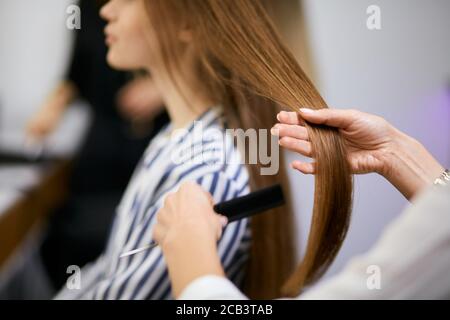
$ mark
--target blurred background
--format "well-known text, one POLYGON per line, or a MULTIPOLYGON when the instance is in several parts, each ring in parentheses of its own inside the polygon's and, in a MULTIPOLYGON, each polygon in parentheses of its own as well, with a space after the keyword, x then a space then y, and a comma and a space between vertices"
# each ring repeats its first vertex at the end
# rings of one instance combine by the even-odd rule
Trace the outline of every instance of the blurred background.
MULTIPOLYGON (((2 0, 0 4, 0 298, 44 298, 52 295, 52 288, 33 276, 35 271, 50 271, 49 282, 56 286, 62 285, 64 278, 49 266, 81 265, 95 258, 102 250, 114 211, 133 169, 151 138, 168 119, 156 94, 146 89, 151 85, 150 77, 138 70, 132 73, 119 73, 109 69, 104 60, 106 53, 102 36, 102 23, 96 14, 102 1, 46 0, 2 0), (66 11, 72 3, 82 6, 82 30, 68 30, 66 23, 70 14, 66 11), (36 266, 29 275, 18 277, 16 271, 31 263, 36 266), (34 283, 36 289, 22 293, 29 282, 34 283)), ((422 142, 444 166, 450 167, 450 28, 450 1, 392 0, 265 0, 270 7, 285 39, 330 106, 337 108, 353 108, 380 115, 408 134, 422 142), (366 24, 369 15, 366 11, 373 4, 381 9, 381 30, 369 30, 366 24)), ((378 175, 356 176, 355 185, 353 221, 343 247, 325 278, 339 271, 352 256, 366 251, 380 235, 382 230, 409 203, 378 175)), ((292 190, 298 221, 300 249, 306 244, 313 196, 313 179, 291 172, 292 190)), ((288 154, 288 162, 299 156, 288 154)))

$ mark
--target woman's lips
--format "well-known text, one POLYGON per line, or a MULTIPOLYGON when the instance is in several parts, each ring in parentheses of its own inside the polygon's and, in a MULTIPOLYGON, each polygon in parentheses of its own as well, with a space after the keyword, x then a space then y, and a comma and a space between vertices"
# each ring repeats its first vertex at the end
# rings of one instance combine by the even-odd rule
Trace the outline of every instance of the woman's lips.
POLYGON ((111 35, 106 35, 106 37, 105 41, 107 45, 111 45, 115 42, 117 41, 115 37, 111 35))
POLYGON ((110 45, 117 41, 117 38, 113 35, 112 34, 109 30, 108 27, 106 27, 104 32, 106 37, 105 41, 107 45, 110 45))

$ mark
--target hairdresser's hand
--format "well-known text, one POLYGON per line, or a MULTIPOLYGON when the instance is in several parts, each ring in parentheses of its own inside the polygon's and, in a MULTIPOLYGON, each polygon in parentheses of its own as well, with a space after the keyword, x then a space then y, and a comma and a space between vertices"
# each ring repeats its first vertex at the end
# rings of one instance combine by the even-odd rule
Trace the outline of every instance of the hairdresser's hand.
POLYGON ((211 195, 203 190, 200 186, 192 182, 187 182, 181 186, 177 192, 168 195, 165 200, 163 208, 158 212, 157 219, 157 223, 154 229, 154 235, 155 239, 162 247, 176 245, 181 237, 187 235, 196 235, 192 238, 201 238, 208 242, 214 243, 220 238, 223 228, 227 222, 226 217, 216 214, 213 209, 213 201, 211 195))
MULTIPOLYGON (((381 117, 354 110, 323 109, 314 111, 309 109, 302 109, 299 114, 292 112, 281 112, 278 116, 280 123, 274 127, 273 133, 280 135, 280 145, 290 150, 308 157, 314 158, 307 130, 303 125, 305 120, 313 124, 320 124, 338 128, 346 144, 348 161, 353 174, 361 174, 375 172, 384 176, 409 199, 429 185, 443 172, 443 168, 426 150, 420 143, 398 130, 381 117)), ((315 163, 306 163, 294 160, 291 167, 305 174, 315 174, 315 163)))
MULTIPOLYGON (((310 111, 310 109, 303 109, 300 114, 293 112, 281 112, 278 116, 279 124, 275 125, 273 132, 276 135, 276 129, 279 129, 280 145, 292 151, 297 152, 305 156, 313 158, 312 148, 306 128, 303 125, 305 120, 311 123, 318 124, 322 124, 334 127, 339 128, 347 146, 347 156, 351 169, 354 174, 359 174, 375 172, 383 174, 388 170, 387 158, 391 151, 396 138, 396 133, 394 128, 386 121, 379 117, 352 110, 338 110, 326 109, 315 111, 310 111)), ((292 165, 294 168, 306 174, 315 174, 315 167, 313 163, 304 163, 296 160, 292 165)))
POLYGON ((143 122, 145 123, 154 118, 159 112, 163 110, 163 104, 162 97, 151 78, 148 76, 140 77, 130 82, 119 91, 117 98, 118 107, 123 116, 134 122, 143 122))
POLYGON ((215 213, 213 209, 213 201, 211 195, 205 192, 201 187, 194 183, 188 182, 180 187, 178 192, 168 195, 162 208, 157 215, 157 222, 153 230, 153 238, 162 248, 171 278, 174 295, 178 296, 187 285, 197 278, 208 274, 223 276, 224 274, 217 251, 217 242, 221 236, 223 227, 227 224, 227 219, 215 213))

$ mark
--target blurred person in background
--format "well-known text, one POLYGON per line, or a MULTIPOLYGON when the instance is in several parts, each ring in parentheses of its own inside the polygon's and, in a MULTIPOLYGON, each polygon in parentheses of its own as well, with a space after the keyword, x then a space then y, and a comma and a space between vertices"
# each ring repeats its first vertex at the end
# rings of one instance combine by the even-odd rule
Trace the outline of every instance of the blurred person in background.
POLYGON ((41 248, 43 263, 54 288, 62 287, 67 278, 67 267, 71 265, 81 266, 95 259, 103 250, 112 219, 116 211, 116 207, 137 162, 152 137, 169 120, 163 109, 162 101, 149 75, 143 74, 132 77, 129 73, 114 71, 106 63, 107 48, 104 41, 103 31, 105 24, 99 16, 99 10, 104 1, 81 0, 79 5, 82 13, 81 29, 77 31, 71 64, 67 78, 60 83, 29 122, 27 128, 28 137, 34 141, 43 141, 58 126, 66 110, 76 98, 80 98, 87 101, 93 112, 93 121, 82 147, 75 159, 70 181, 68 199, 53 215, 50 221, 48 230, 41 248))

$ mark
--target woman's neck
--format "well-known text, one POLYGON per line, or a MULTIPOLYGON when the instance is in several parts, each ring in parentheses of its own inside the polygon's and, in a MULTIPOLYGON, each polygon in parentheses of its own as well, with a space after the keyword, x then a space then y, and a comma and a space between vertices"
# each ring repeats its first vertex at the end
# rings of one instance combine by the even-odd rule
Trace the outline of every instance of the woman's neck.
POLYGON ((202 114, 215 104, 202 89, 197 81, 191 81, 188 86, 186 81, 181 80, 183 79, 175 79, 177 85, 170 79, 165 80, 153 73, 155 82, 162 96, 163 100, 171 121, 173 130, 183 128, 194 121, 202 114))

